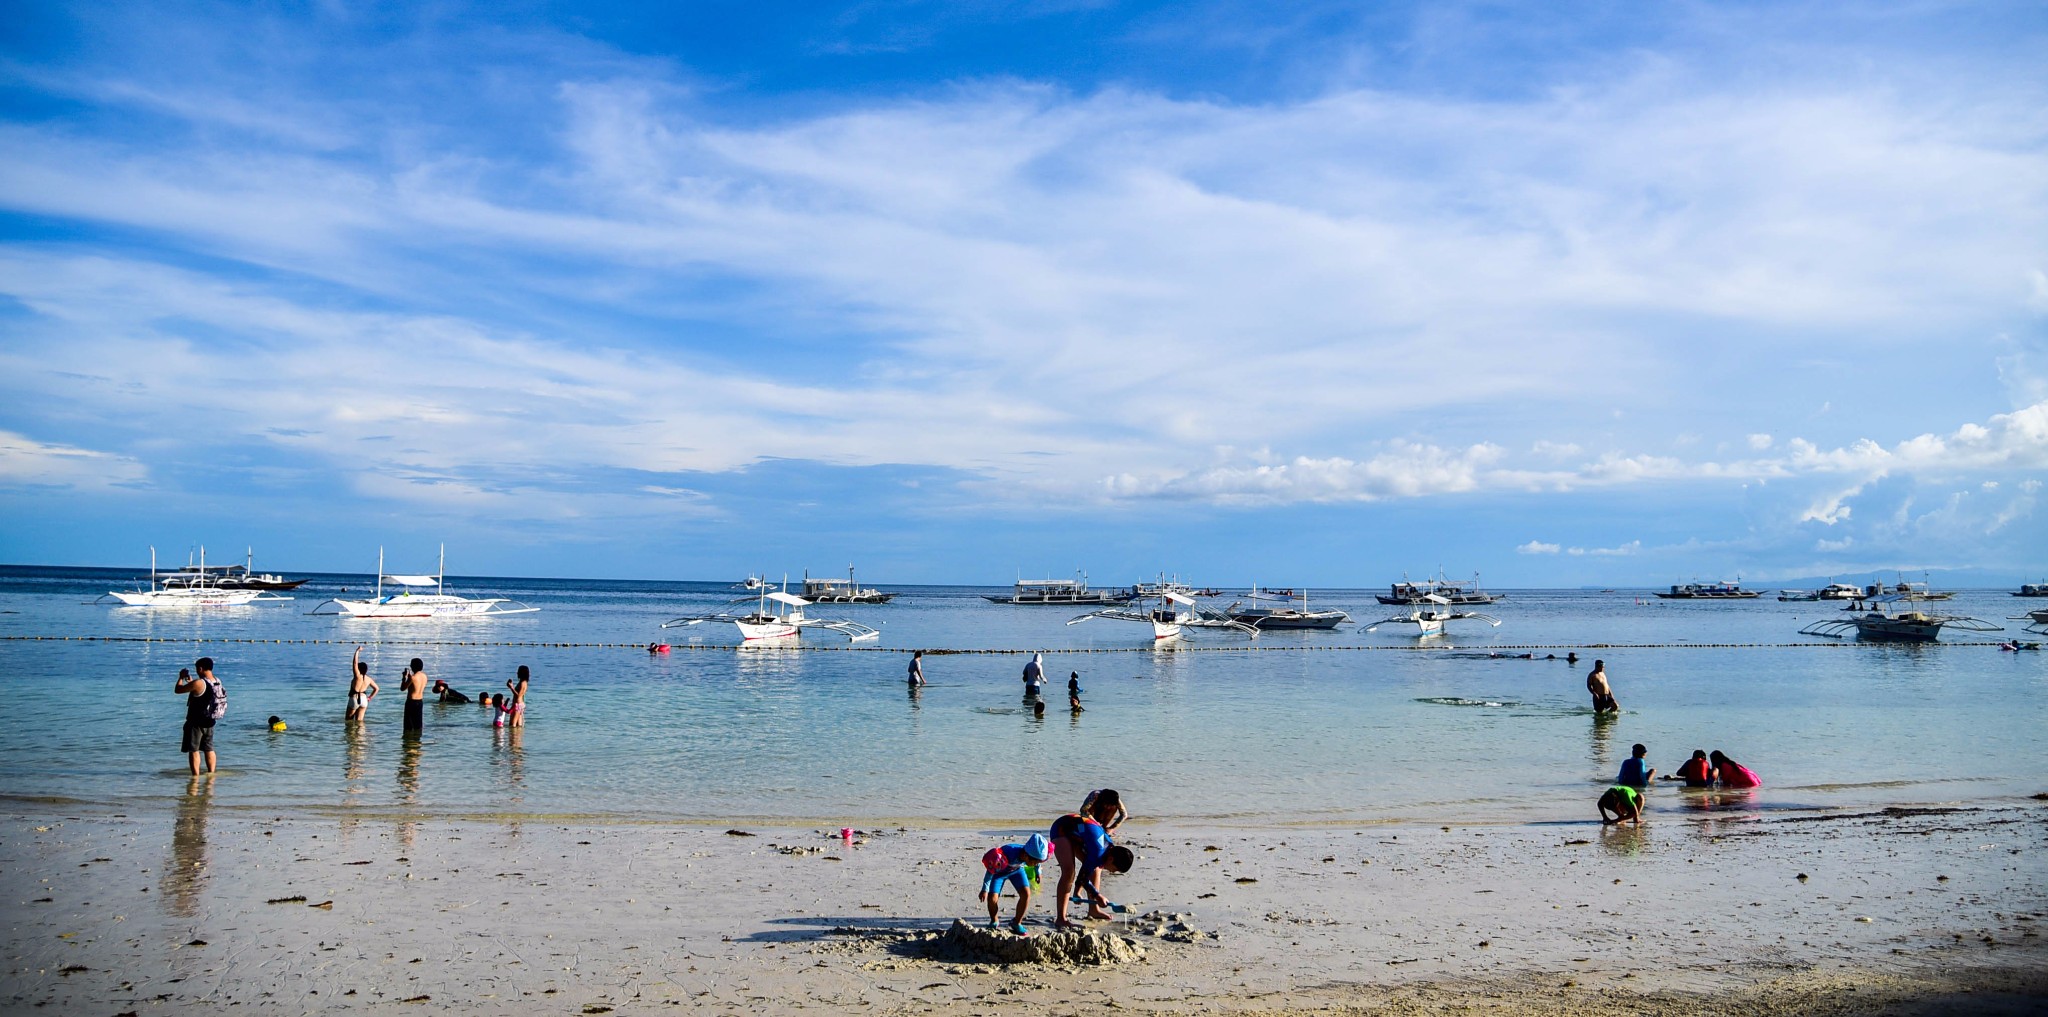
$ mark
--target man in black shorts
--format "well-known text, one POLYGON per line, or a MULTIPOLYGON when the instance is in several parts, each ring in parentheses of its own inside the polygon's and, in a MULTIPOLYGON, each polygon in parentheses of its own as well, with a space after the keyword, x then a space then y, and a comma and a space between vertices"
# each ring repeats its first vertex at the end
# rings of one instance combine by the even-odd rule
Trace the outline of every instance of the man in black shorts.
POLYGON ((196 678, 189 670, 181 669, 173 693, 187 696, 187 707, 182 740, 182 751, 188 755, 191 774, 196 775, 215 772, 217 762, 213 742, 216 720, 213 709, 215 698, 225 696, 221 684, 213 673, 213 662, 210 657, 201 657, 192 666, 199 672, 196 678))
POLYGON ((429 682, 421 658, 413 658, 400 685, 405 696, 403 729, 404 733, 414 735, 424 732, 424 696, 429 682))

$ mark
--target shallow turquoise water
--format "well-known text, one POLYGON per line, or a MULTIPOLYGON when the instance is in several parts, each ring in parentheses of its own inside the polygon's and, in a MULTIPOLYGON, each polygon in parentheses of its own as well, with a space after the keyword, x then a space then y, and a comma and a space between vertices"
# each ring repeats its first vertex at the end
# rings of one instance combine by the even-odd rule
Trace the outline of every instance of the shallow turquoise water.
MULTIPOLYGON (((0 753, 6 791, 130 806, 183 793, 176 669, 211 654, 231 692, 215 799, 247 807, 431 814, 607 814, 648 819, 985 819, 1044 816, 1072 808, 1089 787, 1118 786, 1142 815, 1277 822, 1583 820, 1634 741, 1650 745, 1652 763, 1669 772, 1694 748, 1721 749, 1764 775, 1765 790, 1723 801, 1659 788, 1651 808, 1791 808, 1994 799, 2048 790, 2048 653, 2006 653, 1987 645, 1888 646, 1832 643, 1795 634, 1833 604, 1661 602, 1629 593, 1514 591, 1491 610, 1504 624, 1453 632, 1449 647, 1418 651, 1414 637, 1356 631, 1196 636, 1192 651, 1152 651, 1143 627, 1102 621, 1066 626, 1073 609, 991 606, 967 588, 913 588, 889 606, 814 607, 813 615, 855 617, 884 631, 878 649, 833 652, 708 648, 651 656, 636 647, 657 639, 731 644, 730 625, 658 630, 661 620, 722 605, 723 585, 516 580, 464 581, 455 592, 495 590, 543 608, 536 614, 473 622, 348 621, 303 614, 349 579, 305 587, 292 603, 179 614, 90 605, 111 577, 18 568, 0 576, 1 636, 116 637, 132 641, 0 641, 11 733, 0 753), (515 737, 493 731, 479 707, 430 705, 424 739, 400 738, 396 672, 413 655, 465 692, 497 689, 521 662, 535 671, 529 726, 515 737), (913 698, 901 681, 910 648, 1046 649, 1049 675, 1080 671, 1087 712, 1070 716, 1057 679, 1043 720, 1020 703, 1022 655, 929 655, 930 687, 913 698), (354 736, 340 724, 350 644, 359 639, 386 693, 354 736), (1583 676, 1594 656, 1605 658, 1625 714, 1597 722, 1586 708, 1583 676), (1586 661, 1489 659, 1530 645, 1537 658, 1575 648, 1586 661), (499 642, 628 644, 623 648, 488 645, 499 642), (275 712, 291 730, 272 735, 263 721, 275 712)), ((1946 609, 1999 620, 2028 602, 1989 591, 1963 594, 1946 609)), ((1366 623, 1388 614, 1363 591, 1315 595, 1366 623)), ((842 638, 813 632, 809 646, 845 647, 842 638)))

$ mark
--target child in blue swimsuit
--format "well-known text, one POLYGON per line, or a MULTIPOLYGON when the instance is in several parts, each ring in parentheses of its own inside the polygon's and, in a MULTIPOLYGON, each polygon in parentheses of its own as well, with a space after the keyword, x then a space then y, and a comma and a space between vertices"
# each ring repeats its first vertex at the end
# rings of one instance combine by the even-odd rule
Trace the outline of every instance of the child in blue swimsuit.
POLYGON ((1019 896, 1015 916, 1008 929, 1017 935, 1029 935, 1023 925, 1023 918, 1029 906, 1033 887, 1037 882, 1037 866, 1045 861, 1050 853, 1050 843, 1044 834, 1035 834, 1022 844, 1005 844, 991 849, 981 858, 985 871, 979 896, 987 905, 990 927, 994 928, 998 922, 1000 893, 1005 882, 1014 886, 1019 896))

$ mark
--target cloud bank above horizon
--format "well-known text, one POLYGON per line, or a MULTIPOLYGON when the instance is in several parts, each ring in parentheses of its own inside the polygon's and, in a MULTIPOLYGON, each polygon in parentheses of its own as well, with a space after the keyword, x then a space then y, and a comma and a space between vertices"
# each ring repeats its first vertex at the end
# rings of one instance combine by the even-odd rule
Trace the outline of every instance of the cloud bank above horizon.
MULTIPOLYGON (((994 6, 975 15, 828 9, 753 54, 708 57, 718 26, 672 26, 654 42, 537 8, 521 21, 349 11, 289 16, 200 7, 182 16, 54 7, 8 45, 0 324, 0 499, 31 526, 4 543, 13 560, 61 559, 143 505, 191 527, 251 501, 325 515, 338 549, 461 523, 510 548, 561 538, 634 563, 633 544, 683 530, 706 546, 750 519, 799 519, 841 544, 956 539, 927 577, 959 576, 983 520, 1032 520, 1052 506, 1074 532, 1015 536, 1016 543, 1113 541, 1130 520, 1185 505, 1189 542, 1230 520, 1416 504, 1507 568, 1572 558, 1665 571, 1699 555, 1772 570, 1870 563, 2007 566, 2048 557, 2035 505, 2048 451, 2048 76, 2025 57, 2048 31, 2023 5, 1971 31, 1938 7, 1829 17, 1810 7, 1672 7, 1651 31, 1598 17, 1572 31, 1487 8, 1418 7, 1398 19, 1271 24, 1256 9, 1220 4, 1178 14, 1151 8, 994 6), (1118 55, 1114 71, 1053 60, 1056 36, 1081 30, 1118 55), (1588 498, 1667 518, 1655 536, 1588 498), (1254 53, 1232 41, 1254 26, 1268 35, 1254 53), (800 511, 829 489, 831 518, 800 511), (1027 40, 1001 59, 989 38, 1027 40)), ((1397 542, 1354 546, 1353 568, 1396 560, 1397 542)))

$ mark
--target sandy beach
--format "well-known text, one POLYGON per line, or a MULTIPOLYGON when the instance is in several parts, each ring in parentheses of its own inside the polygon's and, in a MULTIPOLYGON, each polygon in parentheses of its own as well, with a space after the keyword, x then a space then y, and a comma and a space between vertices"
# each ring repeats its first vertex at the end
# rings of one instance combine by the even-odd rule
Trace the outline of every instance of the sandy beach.
MULTIPOLYGON (((1658 817, 1638 831, 1580 822, 1512 826, 1230 827, 1133 822, 1123 832, 1141 862, 1108 888, 1132 913, 1097 929, 1143 948, 1142 958, 1102 965, 994 963, 957 952, 940 936, 957 916, 975 920, 979 851, 1038 826, 1034 821, 904 826, 865 820, 851 848, 830 824, 698 826, 534 818, 449 822, 401 816, 288 816, 217 804, 198 786, 169 813, 135 814, 15 799, 0 838, 6 909, 7 1010, 67 1013, 216 1013, 234 1005, 286 1013, 375 1010, 408 1003, 467 1013, 817 1012, 1062 1014, 1108 1007, 1143 1013, 1783 1013, 2038 1012, 2048 994, 2041 925, 2048 922, 2048 803, 2022 800, 1955 809, 1658 817), (1203 935, 1153 935, 1167 925, 1166 915, 1203 935)), ((1048 900, 1032 906, 1034 937, 1050 937, 1048 900)))

